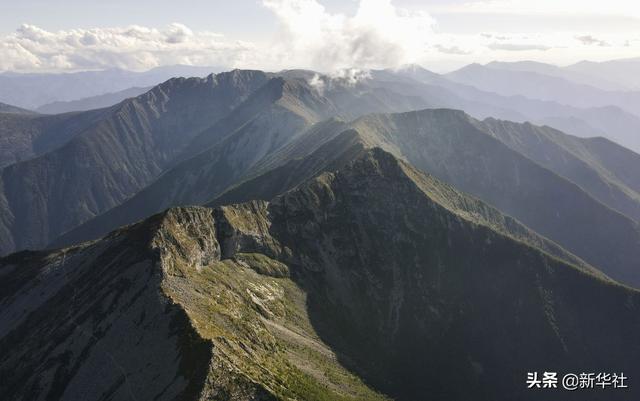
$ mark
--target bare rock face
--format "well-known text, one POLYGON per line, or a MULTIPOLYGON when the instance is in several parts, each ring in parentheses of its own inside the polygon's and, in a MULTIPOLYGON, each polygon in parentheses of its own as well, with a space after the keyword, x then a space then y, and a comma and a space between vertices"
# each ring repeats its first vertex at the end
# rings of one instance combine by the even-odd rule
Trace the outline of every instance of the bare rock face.
POLYGON ((189 268, 198 269, 220 259, 221 255, 220 245, 217 240, 212 211, 208 209, 198 208, 174 208, 164 213, 161 223, 151 243, 152 248, 160 252, 165 267, 172 267, 179 264, 189 266, 189 268))
POLYGON ((218 231, 219 239, 222 245, 222 255, 226 258, 234 257, 237 252, 244 252, 261 253, 273 257, 277 257, 281 252, 280 247, 276 240, 271 237, 270 232, 271 223, 269 219, 267 207, 268 203, 264 201, 252 201, 247 203, 231 206, 225 206, 215 209, 216 225, 218 231))

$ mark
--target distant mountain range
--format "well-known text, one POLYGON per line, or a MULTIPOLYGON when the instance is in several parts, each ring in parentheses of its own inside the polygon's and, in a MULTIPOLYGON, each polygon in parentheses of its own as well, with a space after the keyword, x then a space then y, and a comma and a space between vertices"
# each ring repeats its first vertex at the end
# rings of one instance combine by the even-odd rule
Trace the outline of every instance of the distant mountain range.
POLYGON ((472 85, 482 90, 493 92, 506 96, 513 96, 520 95, 529 98, 555 102, 576 107, 586 108, 591 107, 617 106, 640 117, 640 91, 607 91, 583 84, 577 84, 564 78, 549 76, 534 72, 495 68, 487 67, 477 64, 473 64, 456 71, 446 74, 447 78, 463 84, 472 85))
POLYGON ((640 58, 631 58, 599 62, 583 61, 563 67, 542 63, 530 61, 510 62, 493 62, 486 64, 486 67, 494 68, 505 70, 535 72, 544 75, 562 78, 569 81, 594 87, 609 91, 635 91, 640 90, 640 78, 638 78, 637 72, 640 67, 640 58))
POLYGON ((69 73, 0 73, 0 102, 6 103, 28 109, 34 110, 42 106, 55 102, 65 102, 117 92, 134 87, 147 87, 155 85, 174 77, 205 76, 222 70, 218 67, 201 67, 178 65, 159 67, 143 72, 137 72, 118 69, 69 73))
MULTIPOLYGON (((208 203, 240 183, 308 155, 340 132, 351 129, 366 137, 367 146, 379 146, 509 214, 612 277, 633 285, 640 285, 640 272, 633 266, 640 253, 640 183, 631 173, 640 167, 640 156, 610 142, 575 138, 552 129, 493 120, 477 121, 458 111, 438 110, 404 114, 389 114, 460 100, 442 88, 406 81, 405 75, 380 77, 354 84, 326 77, 322 91, 311 85, 312 72, 290 71, 278 74, 238 70, 202 78, 173 79, 138 97, 107 109, 61 116, 64 128, 71 122, 80 130, 64 144, 40 156, 3 168, 1 194, 6 208, 2 222, 2 251, 74 243, 99 237, 120 226, 129 224, 173 206, 208 203), (410 83, 412 91, 400 92, 410 83)), ((249 193, 245 200, 261 198, 260 194, 249 193)))
MULTIPOLYGON (((309 400, 413 400, 427 398, 454 400, 538 400, 541 393, 526 389, 527 372, 622 372, 631 378, 640 375, 640 291, 640 119, 628 108, 612 105, 568 104, 559 96, 592 96, 606 91, 562 77, 570 69, 543 65, 491 63, 443 76, 415 66, 394 70, 375 70, 348 78, 301 70, 271 72, 240 70, 164 80, 157 85, 47 106, 64 114, 42 114, 0 104, 0 255, 0 325, 0 393, 10 399, 309 400)), ((558 392, 550 400, 601 400, 603 392, 558 392)), ((606 399, 637 399, 638 388, 610 392, 606 399)))
POLYGON ((10 105, 2 103, 0 103, 0 113, 17 114, 32 114, 33 112, 29 110, 24 109, 10 105))
POLYGON ((58 101, 43 105, 37 108, 36 111, 43 114, 59 114, 77 111, 83 111, 108 107, 116 104, 128 98, 136 97, 146 92, 152 88, 150 87, 141 88, 137 87, 133 87, 121 91, 99 95, 71 101, 58 101))
MULTIPOLYGON (((438 88, 444 98, 437 106, 461 109, 477 118, 493 117, 520 122, 531 122, 550 125, 573 135, 584 137, 603 136, 640 153, 640 139, 637 133, 640 126, 640 118, 615 106, 593 107, 584 108, 563 104, 553 101, 530 98, 522 94, 511 96, 500 95, 490 90, 480 90, 475 86, 453 82, 445 77, 433 73, 416 66, 397 71, 397 73, 412 80, 404 85, 403 91, 423 91, 415 86, 415 80, 425 84, 431 89, 438 88)), ((389 78, 389 74, 385 73, 382 78, 389 78)), ((477 86, 487 85, 481 83, 477 86)))

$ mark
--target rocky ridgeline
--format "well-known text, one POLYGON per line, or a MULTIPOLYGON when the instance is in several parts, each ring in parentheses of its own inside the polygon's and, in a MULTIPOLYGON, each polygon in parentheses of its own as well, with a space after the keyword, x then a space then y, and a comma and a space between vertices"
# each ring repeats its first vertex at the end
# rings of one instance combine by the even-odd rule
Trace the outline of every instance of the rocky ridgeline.
MULTIPOLYGON (((367 151, 337 171, 323 173, 270 201, 252 201, 231 206, 175 208, 116 231, 98 241, 56 251, 18 253, 0 261, 0 349, 0 392, 15 400, 133 399, 256 400, 279 399, 332 400, 372 400, 383 399, 414 400, 426 395, 455 400, 537 399, 524 385, 527 371, 622 370, 631 378, 637 373, 640 294, 580 266, 550 255, 527 243, 527 231, 514 238, 508 229, 495 226, 501 220, 489 210, 471 210, 477 203, 411 168, 378 148, 367 151)), ((574 394, 555 393, 568 400, 574 394)))

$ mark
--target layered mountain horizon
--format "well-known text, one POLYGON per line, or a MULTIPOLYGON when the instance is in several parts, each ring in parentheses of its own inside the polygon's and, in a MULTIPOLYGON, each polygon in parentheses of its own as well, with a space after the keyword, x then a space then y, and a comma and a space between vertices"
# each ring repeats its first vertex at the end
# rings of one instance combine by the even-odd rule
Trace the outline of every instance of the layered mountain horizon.
MULTIPOLYGON (((542 399, 524 383, 529 372, 619 372, 638 377, 640 280, 640 116, 634 87, 604 80, 591 65, 558 68, 532 63, 489 63, 439 75, 417 66, 337 76, 304 70, 272 72, 239 69, 188 78, 172 78, 154 86, 66 100, 41 108, 52 115, 0 104, 0 295, 1 393, 15 400, 82 399, 286 400, 542 399)), ((545 393, 545 399, 602 399, 600 393, 558 391, 545 393)), ((606 399, 634 399, 637 388, 608 391, 606 399)))

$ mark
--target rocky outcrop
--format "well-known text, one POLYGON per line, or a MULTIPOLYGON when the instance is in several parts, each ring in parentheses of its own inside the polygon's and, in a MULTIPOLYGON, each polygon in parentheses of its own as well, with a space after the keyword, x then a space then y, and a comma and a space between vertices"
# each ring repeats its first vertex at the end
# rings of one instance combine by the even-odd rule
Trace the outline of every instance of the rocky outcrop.
POLYGON ((1 290, 0 343, 6 351, 0 358, 0 372, 3 377, 0 393, 15 400, 135 399, 182 400, 272 400, 285 398, 334 399, 349 395, 346 399, 383 399, 341 366, 330 349, 319 340, 309 321, 302 290, 290 280, 288 266, 270 257, 282 254, 277 241, 270 236, 266 202, 251 203, 214 209, 194 207, 170 209, 143 222, 114 232, 98 242, 47 253, 21 252, 0 261, 1 290))

